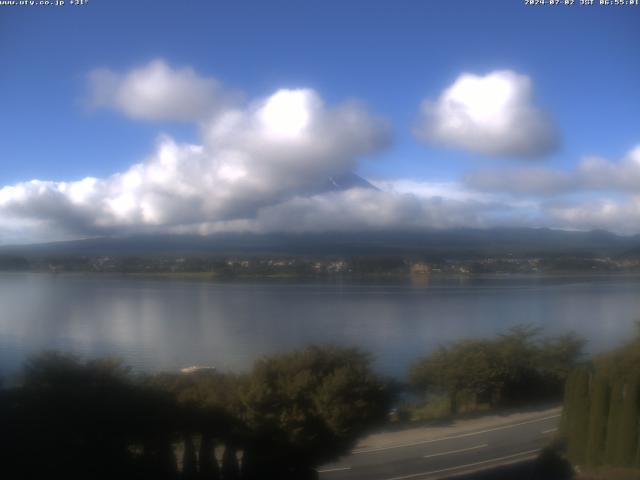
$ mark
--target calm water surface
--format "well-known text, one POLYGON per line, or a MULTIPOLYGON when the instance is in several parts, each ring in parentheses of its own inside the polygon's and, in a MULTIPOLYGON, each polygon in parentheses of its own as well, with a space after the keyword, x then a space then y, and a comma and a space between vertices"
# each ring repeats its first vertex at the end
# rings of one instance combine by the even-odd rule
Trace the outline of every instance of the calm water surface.
POLYGON ((28 356, 46 348, 73 352, 86 357, 117 355, 134 367, 147 370, 172 369, 197 364, 237 371, 247 369, 259 355, 298 348, 312 342, 360 346, 374 354, 379 369, 388 374, 401 375, 415 358, 433 349, 439 344, 466 337, 491 336, 517 324, 528 323, 542 326, 548 334, 576 331, 589 340, 588 349, 593 352, 616 346, 632 333, 634 321, 640 317, 640 276, 505 276, 433 279, 416 284, 218 283, 154 280, 102 275, 57 275, 26 273, 2 273, 0 277, 0 374, 9 374, 16 371, 28 356))

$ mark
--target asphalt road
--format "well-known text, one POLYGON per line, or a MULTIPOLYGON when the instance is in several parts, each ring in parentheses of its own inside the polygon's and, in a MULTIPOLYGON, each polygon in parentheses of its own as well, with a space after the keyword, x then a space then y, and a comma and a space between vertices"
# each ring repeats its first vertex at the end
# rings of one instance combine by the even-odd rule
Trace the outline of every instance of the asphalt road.
POLYGON ((506 425, 498 426, 481 430, 463 432, 444 437, 382 447, 356 450, 336 463, 317 469, 322 480, 431 480, 532 458, 548 443, 557 427, 560 415, 554 412, 554 414, 506 425))

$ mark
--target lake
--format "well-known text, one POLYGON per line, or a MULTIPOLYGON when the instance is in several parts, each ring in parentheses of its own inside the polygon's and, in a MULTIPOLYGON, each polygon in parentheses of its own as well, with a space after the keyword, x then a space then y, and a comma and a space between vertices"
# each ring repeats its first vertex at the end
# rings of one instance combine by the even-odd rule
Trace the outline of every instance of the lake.
POLYGON ((32 273, 1 273, 0 278, 0 374, 13 374, 28 356, 46 349, 69 351, 85 357, 119 356, 136 369, 147 370, 174 369, 192 365, 211 365, 223 370, 243 371, 260 355, 295 349, 313 342, 358 346, 373 353, 378 370, 400 377, 412 361, 443 343, 463 338, 492 336, 518 324, 530 323, 543 327, 547 335, 576 331, 587 339, 590 353, 617 346, 634 331, 634 321, 640 317, 640 277, 631 275, 435 277, 412 283, 288 282, 267 281, 222 283, 136 278, 113 275, 56 275, 32 273))

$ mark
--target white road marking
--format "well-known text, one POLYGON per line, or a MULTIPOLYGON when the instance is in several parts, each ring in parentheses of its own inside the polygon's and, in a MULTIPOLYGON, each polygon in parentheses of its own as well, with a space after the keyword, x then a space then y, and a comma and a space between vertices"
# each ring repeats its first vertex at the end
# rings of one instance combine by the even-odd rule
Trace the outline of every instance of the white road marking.
POLYGON ((540 450, 536 449, 505 456, 477 462, 472 463, 433 471, 425 472, 390 478, 385 480, 406 480, 408 479, 441 473, 444 473, 450 471, 459 470, 483 464, 505 460, 521 456, 528 455, 539 452, 540 450))
POLYGON ((555 432, 558 430, 557 428, 554 428, 550 429, 541 431, 542 434, 547 434, 555 432))
POLYGON ((319 473, 324 473, 340 471, 344 471, 351 470, 351 467, 338 467, 334 468, 323 469, 315 470, 319 473))
POLYGON ((488 446, 488 444, 483 444, 481 445, 475 446, 462 449, 454 450, 451 451, 426 455, 422 458, 429 458, 441 456, 449 454, 453 454, 458 453, 484 448, 488 446))
POLYGON ((541 418, 503 426, 493 428, 475 432, 438 438, 436 439, 426 440, 409 443, 394 445, 386 447, 374 448, 355 450, 350 453, 354 455, 369 453, 407 447, 433 443, 448 440, 468 437, 515 427, 539 422, 562 416, 558 414, 541 418))

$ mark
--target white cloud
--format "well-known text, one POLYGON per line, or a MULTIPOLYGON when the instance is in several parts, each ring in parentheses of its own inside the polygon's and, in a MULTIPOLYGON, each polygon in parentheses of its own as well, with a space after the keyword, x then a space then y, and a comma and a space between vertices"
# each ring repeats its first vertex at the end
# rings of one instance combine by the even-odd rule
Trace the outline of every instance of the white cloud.
POLYGON ((88 76, 90 95, 89 101, 92 106, 111 108, 134 118, 149 120, 166 120, 189 121, 200 120, 227 101, 226 95, 217 80, 210 77, 201 77, 192 68, 172 68, 162 60, 154 60, 125 74, 117 73, 109 69, 97 69, 90 72, 88 76))
POLYGON ((602 190, 617 190, 635 192, 640 192, 640 144, 627 153, 619 162, 614 162, 598 157, 590 157, 583 160, 580 164, 576 173, 585 189, 602 190))
MULTIPOLYGON (((248 102, 230 101, 215 80, 202 77, 189 68, 176 69, 158 60, 124 74, 107 71, 93 72, 90 79, 96 105, 111 107, 131 117, 154 120, 167 119, 190 121, 198 126, 201 138, 197 144, 182 144, 167 136, 160 137, 155 151, 145 160, 109 177, 66 182, 34 180, 0 188, 0 243, 63 239, 110 234, 157 233, 274 232, 312 232, 507 226, 551 226, 577 228, 606 228, 616 231, 637 231, 640 218, 640 146, 617 162, 588 157, 573 171, 564 172, 543 168, 473 171, 462 181, 418 181, 414 179, 381 180, 372 182, 378 189, 364 188, 355 181, 348 190, 329 191, 330 179, 343 178, 355 170, 361 157, 377 153, 390 143, 390 127, 356 101, 331 107, 312 89, 283 89, 248 102), (595 191, 600 197, 576 198, 576 194, 595 191), (601 198, 604 189, 617 193, 609 198, 601 198), (557 202, 557 195, 574 196, 557 202)), ((463 86, 470 76, 462 76, 432 108, 455 109, 451 99, 462 102, 461 113, 456 110, 449 120, 464 118, 469 131, 465 141, 484 146, 485 153, 511 152, 531 155, 535 152, 513 142, 521 138, 518 134, 505 141, 500 135, 509 133, 515 123, 536 124, 539 112, 530 105, 530 81, 511 72, 496 72, 486 77, 472 77, 470 86, 463 86), (494 98, 499 106, 478 104, 465 89, 483 90, 485 81, 496 82, 494 98)))
POLYGON ((635 146, 617 162, 598 157, 587 157, 581 160, 575 169, 564 171, 547 168, 533 168, 527 167, 498 170, 494 169, 476 170, 465 175, 463 183, 466 188, 477 194, 482 193, 496 197, 514 206, 523 201, 536 204, 541 216, 549 226, 584 230, 603 229, 621 233, 640 233, 640 146, 635 146))
POLYGON ((600 198, 584 201, 576 201, 556 202, 545 207, 545 213, 554 224, 563 228, 573 228, 583 230, 602 229, 625 234, 638 234, 640 222, 640 195, 631 195, 621 198, 600 198))
POLYGON ((297 197, 282 203, 262 209, 256 220, 256 228, 261 231, 284 231, 311 232, 336 231, 363 231, 375 229, 403 229, 446 228, 463 224, 480 226, 482 222, 477 214, 482 206, 438 197, 424 199, 411 194, 399 194, 359 188, 339 192, 333 192, 307 197, 297 197))
POLYGON ((380 189, 391 193, 404 194, 411 194, 423 198, 444 198, 453 200, 464 201, 491 202, 495 201, 494 196, 473 190, 458 182, 452 182, 422 181, 407 179, 383 180, 370 180, 371 183, 380 189))
POLYGON ((337 232, 354 232, 397 229, 395 230, 436 229, 459 227, 485 227, 504 224, 504 215, 509 213, 510 207, 500 204, 461 200, 441 197, 421 197, 411 193, 401 194, 371 189, 352 188, 344 191, 329 192, 313 195, 295 196, 278 203, 261 207, 254 218, 228 221, 206 222, 186 228, 175 229, 174 232, 208 234, 228 231, 262 233, 283 232, 308 233, 337 232))
POLYGON ((466 73, 459 76, 452 85, 445 89, 436 101, 424 100, 421 106, 421 117, 419 126, 415 130, 416 135, 426 141, 485 155, 496 156, 533 158, 544 156, 554 151, 559 143, 556 129, 549 116, 533 104, 533 90, 530 78, 509 70, 500 70, 481 76, 466 73))
POLYGON ((485 169, 469 172, 464 177, 464 184, 471 189, 484 192, 541 195, 546 195, 570 191, 577 187, 576 177, 568 173, 540 167, 529 167, 527 168, 493 169, 485 169))
MULTIPOLYGON (((234 108, 213 106, 211 112, 199 114, 199 125, 202 136, 201 144, 181 144, 166 136, 160 138, 156 151, 146 160, 108 178, 88 178, 74 182, 30 181, 0 188, 0 227, 25 219, 47 227, 58 235, 84 236, 105 234, 168 231, 201 231, 204 225, 213 225, 220 229, 245 229, 260 224, 256 219, 264 208, 284 203, 295 197, 321 191, 329 176, 338 176, 351 172, 356 166, 359 157, 375 153, 386 147, 390 140, 390 131, 386 122, 368 112, 365 107, 356 103, 348 103, 332 107, 326 106, 318 94, 310 89, 277 90, 271 95, 234 108)), ((124 75, 119 94, 136 90, 129 85, 159 77, 159 91, 167 91, 167 80, 200 85, 200 78, 190 69, 177 71, 157 61, 124 75)), ((195 113, 190 102, 173 109, 180 96, 194 94, 182 92, 170 99, 151 95, 124 113, 155 118, 186 118, 195 113)), ((204 96, 205 105, 210 97, 204 96)))
POLYGON ((580 161, 576 169, 565 171, 542 167, 526 167, 503 169, 481 169, 467 173, 464 178, 464 183, 467 188, 481 192, 538 195, 546 196, 578 192, 640 192, 640 145, 630 150, 622 159, 616 162, 597 157, 587 157, 580 161))
POLYGON ((203 127, 204 146, 210 151, 215 151, 225 158, 224 165, 228 173, 235 177, 252 192, 271 190, 274 184, 288 191, 297 191, 311 188, 317 181, 324 181, 328 175, 337 175, 354 169, 360 156, 377 152, 390 142, 389 126, 380 119, 369 114, 363 106, 356 103, 349 103, 327 110, 317 93, 308 89, 293 90, 279 90, 270 97, 253 102, 245 110, 230 110, 221 114, 203 127))

